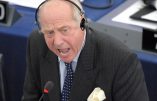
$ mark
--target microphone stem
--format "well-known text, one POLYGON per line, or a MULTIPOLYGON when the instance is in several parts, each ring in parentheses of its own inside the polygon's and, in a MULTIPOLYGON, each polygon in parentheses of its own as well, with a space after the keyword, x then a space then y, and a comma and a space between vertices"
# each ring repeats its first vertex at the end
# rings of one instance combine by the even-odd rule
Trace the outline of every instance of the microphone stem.
POLYGON ((44 96, 44 95, 43 93, 39 100, 39 101, 43 101, 42 100, 44 96))

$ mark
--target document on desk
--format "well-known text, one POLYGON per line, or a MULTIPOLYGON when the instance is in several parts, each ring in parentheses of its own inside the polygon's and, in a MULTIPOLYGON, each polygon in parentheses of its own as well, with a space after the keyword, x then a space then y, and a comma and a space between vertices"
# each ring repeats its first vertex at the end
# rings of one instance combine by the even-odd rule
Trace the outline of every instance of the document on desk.
POLYGON ((143 19, 151 20, 152 21, 157 22, 157 10, 155 11, 154 11, 148 14, 142 16, 143 19))
MULTIPOLYGON (((137 12, 144 7, 145 7, 145 4, 141 1, 143 0, 138 0, 140 1, 137 1, 132 5, 122 12, 113 18, 112 21, 124 23, 138 26, 145 28, 152 29, 153 30, 157 30, 157 23, 156 23, 145 21, 138 20, 132 19, 129 17, 131 16, 137 12)), ((145 18, 146 17, 148 19, 149 18, 153 19, 152 18, 152 15, 147 15, 147 16, 141 16, 145 18)), ((154 16, 155 16, 154 19, 155 21, 157 17, 156 16, 157 15, 153 15, 154 16)))

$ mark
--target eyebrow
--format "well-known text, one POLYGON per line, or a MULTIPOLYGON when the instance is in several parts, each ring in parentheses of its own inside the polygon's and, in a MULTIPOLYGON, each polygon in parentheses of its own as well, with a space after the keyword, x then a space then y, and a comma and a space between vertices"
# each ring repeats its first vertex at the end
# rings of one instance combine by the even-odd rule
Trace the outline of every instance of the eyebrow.
MULTIPOLYGON (((60 30, 61 30, 65 28, 70 28, 70 26, 66 25, 64 25, 55 29, 60 30)), ((54 31, 54 29, 50 28, 51 29, 47 28, 42 30, 45 32, 54 31)))
POLYGON ((70 26, 67 25, 65 25, 59 28, 58 29, 68 28, 70 26))
POLYGON ((65 28, 71 28, 67 25, 65 26, 61 26, 63 27, 58 28, 58 30, 63 30, 65 28))

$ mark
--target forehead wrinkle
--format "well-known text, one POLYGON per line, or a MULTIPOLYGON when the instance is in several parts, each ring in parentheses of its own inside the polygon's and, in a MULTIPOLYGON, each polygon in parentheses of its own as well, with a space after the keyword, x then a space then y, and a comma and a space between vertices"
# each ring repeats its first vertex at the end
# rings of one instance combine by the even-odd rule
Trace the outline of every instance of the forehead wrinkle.
POLYGON ((49 31, 52 30, 50 31, 54 30, 58 30, 62 29, 69 26, 67 25, 69 24, 60 24, 54 25, 56 24, 51 24, 47 26, 43 26, 43 30, 45 31, 49 31))
POLYGON ((41 13, 46 12, 52 13, 50 12, 55 12, 54 15, 56 14, 59 15, 57 14, 61 14, 64 13, 62 14, 66 13, 63 11, 69 12, 65 14, 69 14, 68 13, 72 15, 73 12, 72 7, 67 1, 61 0, 49 0, 43 4, 39 9, 39 13, 38 14, 40 18, 40 13, 43 12, 41 13), (59 10, 60 12, 61 13, 58 12, 59 10))

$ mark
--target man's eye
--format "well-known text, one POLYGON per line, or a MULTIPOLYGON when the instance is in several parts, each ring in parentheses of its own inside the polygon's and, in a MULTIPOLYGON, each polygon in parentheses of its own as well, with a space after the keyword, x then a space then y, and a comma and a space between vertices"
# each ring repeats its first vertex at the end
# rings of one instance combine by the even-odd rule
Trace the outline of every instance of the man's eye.
POLYGON ((48 35, 50 35, 54 34, 54 31, 51 31, 47 32, 48 35))
POLYGON ((54 34, 54 31, 49 31, 45 33, 46 36, 51 38, 54 34))
POLYGON ((67 32, 69 30, 66 28, 61 31, 63 32, 67 32))

